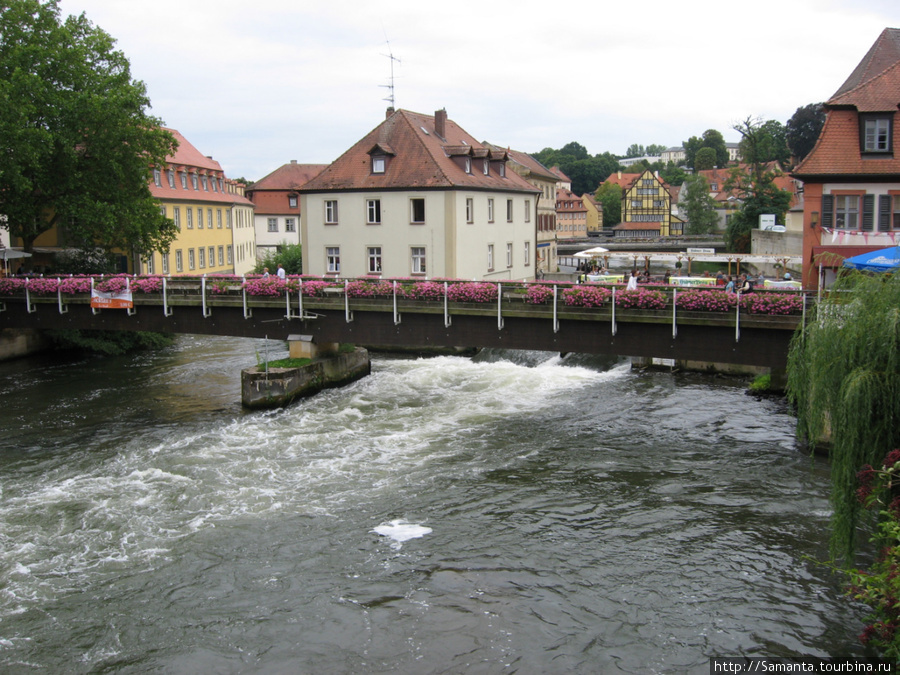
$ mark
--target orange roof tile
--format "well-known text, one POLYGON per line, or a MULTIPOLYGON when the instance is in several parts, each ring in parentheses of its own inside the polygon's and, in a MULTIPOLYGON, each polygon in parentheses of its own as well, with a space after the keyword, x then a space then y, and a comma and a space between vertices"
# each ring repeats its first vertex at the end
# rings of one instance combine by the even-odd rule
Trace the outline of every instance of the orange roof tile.
POLYGON ((286 190, 295 189, 303 185, 327 168, 328 164, 300 164, 293 161, 283 165, 248 187, 248 190, 286 190))
MULTIPOLYGON (((435 117, 400 109, 396 111, 301 188, 299 192, 319 192, 329 190, 355 190, 444 189, 448 188, 527 192, 534 193, 540 192, 512 170, 506 172, 502 177, 495 166, 491 166, 489 174, 485 175, 480 165, 482 160, 472 160, 472 173, 467 173, 453 157, 484 149, 483 145, 450 119, 443 119, 444 137, 440 137, 435 128, 435 117), (390 147, 393 153, 388 159, 384 173, 372 174, 370 150, 377 144, 390 147)), ((489 152, 491 160, 501 160, 505 157, 503 153, 489 152)))

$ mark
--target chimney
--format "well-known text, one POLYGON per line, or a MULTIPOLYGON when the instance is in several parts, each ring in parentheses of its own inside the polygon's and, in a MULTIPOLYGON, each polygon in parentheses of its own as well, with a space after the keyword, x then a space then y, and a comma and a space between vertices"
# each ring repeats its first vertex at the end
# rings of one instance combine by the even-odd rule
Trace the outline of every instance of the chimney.
POLYGON ((289 161, 291 162, 289 163, 293 164, 297 164, 297 160, 295 159, 289 161))
POLYGON ((390 117, 395 111, 395 110, 393 106, 389 106, 386 110, 386 119, 390 117))
POLYGON ((618 178, 621 179, 622 177, 622 173, 620 169, 617 173, 618 174, 618 178))
POLYGON ((446 126, 447 114, 446 109, 442 109, 435 112, 434 117, 434 126, 436 135, 441 139, 445 139, 446 126))

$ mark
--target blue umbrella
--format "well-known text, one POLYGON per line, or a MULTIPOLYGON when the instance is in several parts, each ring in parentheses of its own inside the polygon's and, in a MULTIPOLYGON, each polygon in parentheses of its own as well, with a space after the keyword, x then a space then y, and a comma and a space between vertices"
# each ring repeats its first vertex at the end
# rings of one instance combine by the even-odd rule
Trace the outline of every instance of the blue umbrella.
POLYGON ((873 272, 883 272, 894 271, 900 268, 900 247, 895 246, 887 248, 880 249, 848 258, 843 261, 843 266, 849 268, 873 272))

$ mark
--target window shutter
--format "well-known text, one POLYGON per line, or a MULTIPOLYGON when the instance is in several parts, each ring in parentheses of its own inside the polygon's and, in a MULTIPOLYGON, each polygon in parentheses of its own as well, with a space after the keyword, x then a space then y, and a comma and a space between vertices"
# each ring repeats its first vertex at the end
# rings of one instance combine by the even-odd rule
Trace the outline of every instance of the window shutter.
POLYGON ((822 201, 821 228, 829 228, 833 227, 833 209, 834 199, 833 195, 822 195, 822 201))
POLYGON ((870 194, 865 194, 863 200, 862 231, 872 231, 874 228, 874 195, 870 194))
POLYGON ((878 231, 890 231, 891 199, 891 195, 879 195, 878 231))

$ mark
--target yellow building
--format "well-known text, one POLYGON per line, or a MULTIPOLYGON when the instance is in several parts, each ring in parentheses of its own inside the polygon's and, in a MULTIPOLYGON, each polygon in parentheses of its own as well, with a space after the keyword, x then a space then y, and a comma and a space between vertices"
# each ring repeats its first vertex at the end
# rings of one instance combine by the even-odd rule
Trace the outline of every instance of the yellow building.
POLYGON ((674 235, 682 235, 684 222, 672 214, 672 198, 667 185, 659 177, 657 173, 647 170, 639 174, 624 174, 620 172, 610 175, 607 181, 618 185, 623 189, 621 223, 614 228, 616 238, 653 238, 674 235))
POLYGON ((603 228, 603 212, 602 205, 589 193, 585 193, 582 197, 583 204, 587 210, 586 219, 586 228, 588 236, 599 236, 603 228))
POLYGON ((253 236, 252 204, 232 182, 227 180, 219 163, 201 153, 176 130, 169 129, 178 142, 178 147, 174 155, 167 158, 167 166, 154 168, 150 189, 153 196, 159 200, 161 212, 176 223, 179 233, 167 252, 143 256, 139 262, 141 272, 148 274, 230 274, 248 272, 255 263, 255 247, 247 239, 253 236), (236 252, 241 259, 236 265, 236 252))

